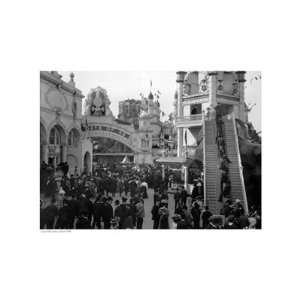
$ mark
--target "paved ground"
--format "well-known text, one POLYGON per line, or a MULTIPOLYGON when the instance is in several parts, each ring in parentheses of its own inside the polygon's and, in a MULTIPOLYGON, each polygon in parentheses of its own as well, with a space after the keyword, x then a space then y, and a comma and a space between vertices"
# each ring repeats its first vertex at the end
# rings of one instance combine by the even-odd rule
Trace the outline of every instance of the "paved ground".
MULTIPOLYGON (((145 215, 143 226, 143 229, 151 229, 153 228, 153 224, 151 212, 154 202, 153 198, 154 192, 154 190, 153 189, 149 189, 148 192, 148 199, 144 199, 145 215)), ((173 194, 169 194, 169 199, 168 206, 170 214, 169 221, 170 227, 172 223, 171 217, 174 215, 174 205, 175 207, 174 201, 173 194)), ((121 202, 121 198, 119 197, 115 197, 114 200, 118 198, 121 202)), ((128 197, 126 198, 129 198, 129 194, 128 197)))
MULTIPOLYGON (((149 199, 145 199, 145 205, 144 203, 145 209, 145 217, 143 227, 145 229, 152 229, 153 227, 153 223, 152 219, 151 210, 153 206, 154 201, 153 200, 154 189, 149 189, 148 195, 149 197, 149 199)), ((174 212, 174 205, 173 194, 169 194, 169 201, 168 206, 170 214, 170 215, 169 223, 171 227, 171 217, 173 216, 174 212)))

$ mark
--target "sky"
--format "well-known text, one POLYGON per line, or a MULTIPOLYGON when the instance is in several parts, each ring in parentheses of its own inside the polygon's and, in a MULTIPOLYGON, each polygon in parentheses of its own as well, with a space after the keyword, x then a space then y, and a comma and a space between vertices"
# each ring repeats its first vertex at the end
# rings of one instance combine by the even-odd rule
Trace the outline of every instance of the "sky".
MULTIPOLYGON (((76 87, 81 90, 84 96, 86 96, 91 88, 99 86, 107 90, 108 95, 111 102, 111 109, 115 117, 118 115, 118 102, 129 98, 140 99, 140 92, 146 96, 149 94, 150 88, 150 81, 152 81, 152 92, 159 90, 161 94, 159 101, 163 112, 168 116, 174 109, 173 103, 176 86, 176 71, 74 71, 76 87)), ((253 71, 249 71, 246 75, 245 101, 249 104, 256 104, 253 108, 249 115, 249 119, 257 130, 261 130, 261 79, 256 80, 254 76, 259 76, 261 72, 253 71)), ((69 81, 71 71, 58 72, 63 76, 63 80, 69 81)))

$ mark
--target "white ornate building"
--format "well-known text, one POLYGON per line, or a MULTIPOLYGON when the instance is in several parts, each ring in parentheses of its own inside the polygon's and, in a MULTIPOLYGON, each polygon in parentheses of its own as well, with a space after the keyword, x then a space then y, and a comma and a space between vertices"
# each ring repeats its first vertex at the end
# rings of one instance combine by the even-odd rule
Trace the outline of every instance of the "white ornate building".
POLYGON ((151 91, 147 97, 142 97, 139 101, 141 105, 141 112, 138 119, 138 127, 121 119, 115 118, 110 109, 110 102, 107 91, 101 87, 92 88, 86 97, 83 105, 84 94, 75 86, 74 73, 70 73, 70 79, 67 83, 57 71, 40 71, 40 160, 52 165, 55 167, 62 162, 68 162, 71 175, 77 166, 78 172, 86 171, 91 173, 93 165, 110 162, 116 163, 122 161, 126 155, 135 164, 153 164, 155 158, 161 155, 161 142, 164 138, 163 124, 160 120, 161 113, 158 100, 158 95, 153 96, 151 91))
POLYGON ((110 101, 106 90, 98 86, 98 87, 91 89, 85 101, 85 107, 84 124, 86 124, 87 136, 93 141, 93 153, 95 166, 99 163, 115 162, 113 163, 121 162, 126 155, 132 162, 138 164, 149 164, 153 163, 151 150, 152 146, 152 138, 151 131, 142 124, 141 129, 135 130, 134 125, 114 117, 110 109, 110 101))
POLYGON ((83 96, 80 90, 76 88, 73 73, 71 73, 69 82, 63 81, 61 75, 55 71, 40 71, 40 160, 55 166, 62 162, 68 162, 70 173, 74 172, 76 166, 79 172, 84 171, 90 172, 92 165, 92 143, 81 130, 82 116, 82 100, 83 96))

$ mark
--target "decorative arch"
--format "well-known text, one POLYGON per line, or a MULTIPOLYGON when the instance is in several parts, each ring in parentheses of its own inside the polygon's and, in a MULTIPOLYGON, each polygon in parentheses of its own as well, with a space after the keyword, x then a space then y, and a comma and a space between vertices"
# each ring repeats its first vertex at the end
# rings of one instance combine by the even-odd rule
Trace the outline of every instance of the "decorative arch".
POLYGON ((62 145, 66 144, 66 139, 67 137, 66 132, 63 127, 62 128, 60 124, 56 124, 50 128, 49 132, 49 136, 48 140, 49 144, 62 145))
POLYGON ((101 137, 105 138, 109 138, 113 140, 115 140, 121 143, 130 148, 133 152, 137 152, 137 146, 133 145, 133 144, 130 139, 128 139, 112 132, 103 131, 101 130, 97 130, 95 133, 91 132, 90 132, 89 136, 92 138, 101 138, 101 137))
POLYGON ((73 127, 72 129, 68 131, 68 138, 67 140, 68 146, 74 147, 78 147, 80 140, 80 131, 76 128, 73 127))
POLYGON ((57 119, 53 120, 48 126, 47 130, 48 134, 50 134, 50 130, 56 125, 60 126, 63 130, 64 134, 67 136, 68 131, 66 127, 61 120, 57 119))
POLYGON ((68 127, 66 132, 69 134, 72 129, 74 129, 78 130, 78 131, 80 134, 81 136, 81 128, 79 124, 78 126, 78 124, 74 122, 75 123, 73 123, 68 127))

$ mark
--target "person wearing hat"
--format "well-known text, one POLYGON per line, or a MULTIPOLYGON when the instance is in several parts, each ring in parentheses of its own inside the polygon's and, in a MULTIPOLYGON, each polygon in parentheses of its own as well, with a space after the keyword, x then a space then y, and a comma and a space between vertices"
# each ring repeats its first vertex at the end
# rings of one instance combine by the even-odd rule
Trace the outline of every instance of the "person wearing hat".
POLYGON ((88 218, 91 224, 92 217, 94 213, 94 209, 93 204, 87 197, 85 194, 81 194, 79 198, 79 216, 83 211, 87 213, 88 217, 88 218))
MULTIPOLYGON (((118 211, 118 215, 120 219, 119 225, 120 227, 120 229, 126 229, 129 224, 128 225, 128 220, 127 220, 129 216, 130 212, 130 208, 127 202, 127 198, 123 197, 122 200, 122 204, 119 206, 118 211)), ((116 210, 115 213, 116 215, 116 210)), ((132 218, 131 221, 132 223, 132 218)))
POLYGON ((113 208, 111 204, 112 203, 112 199, 113 198, 109 197, 104 201, 103 210, 102 218, 103 216, 104 229, 110 229, 111 224, 111 220, 113 217, 113 208))
POLYGON ((104 203, 105 197, 99 195, 93 205, 94 213, 94 220, 93 218, 92 228, 94 228, 97 226, 98 229, 100 229, 102 228, 101 224, 104 208, 104 203))
POLYGON ((56 198, 54 194, 52 197, 51 203, 49 204, 43 209, 42 214, 42 220, 41 229, 44 229, 45 225, 47 229, 54 229, 58 214, 58 210, 56 204, 56 198))
POLYGON ((174 199, 175 203, 174 209, 175 211, 178 207, 180 202, 181 196, 179 189, 180 188, 176 188, 176 191, 174 195, 174 199))
POLYGON ((178 225, 182 220, 181 216, 177 214, 176 214, 172 217, 173 223, 174 221, 173 227, 174 229, 181 229, 179 225, 179 228, 178 227, 178 225))
POLYGON ((153 223, 153 229, 158 229, 159 225, 160 216, 159 213, 160 201, 158 198, 154 203, 154 204, 151 211, 153 223))
POLYGON ((145 216, 144 201, 141 199, 137 202, 136 207, 136 215, 137 225, 137 229, 142 229, 143 223, 144 218, 145 216))
POLYGON ((169 229, 169 213, 167 201, 163 200, 161 202, 161 207, 159 209, 159 214, 160 218, 159 223, 159 229, 169 229))
POLYGON ((56 224, 56 228, 59 229, 72 229, 71 225, 72 221, 72 209, 67 199, 63 199, 63 205, 59 210, 58 215, 58 219, 56 224))
POLYGON ((195 203, 194 201, 193 206, 191 210, 191 214, 193 219, 193 223, 194 229, 199 229, 200 227, 200 218, 201 212, 199 204, 196 201, 195 203))
POLYGON ((210 211, 208 206, 205 206, 205 209, 202 214, 202 220, 203 228, 206 229, 208 228, 209 224, 209 220, 212 215, 212 213, 210 211))

